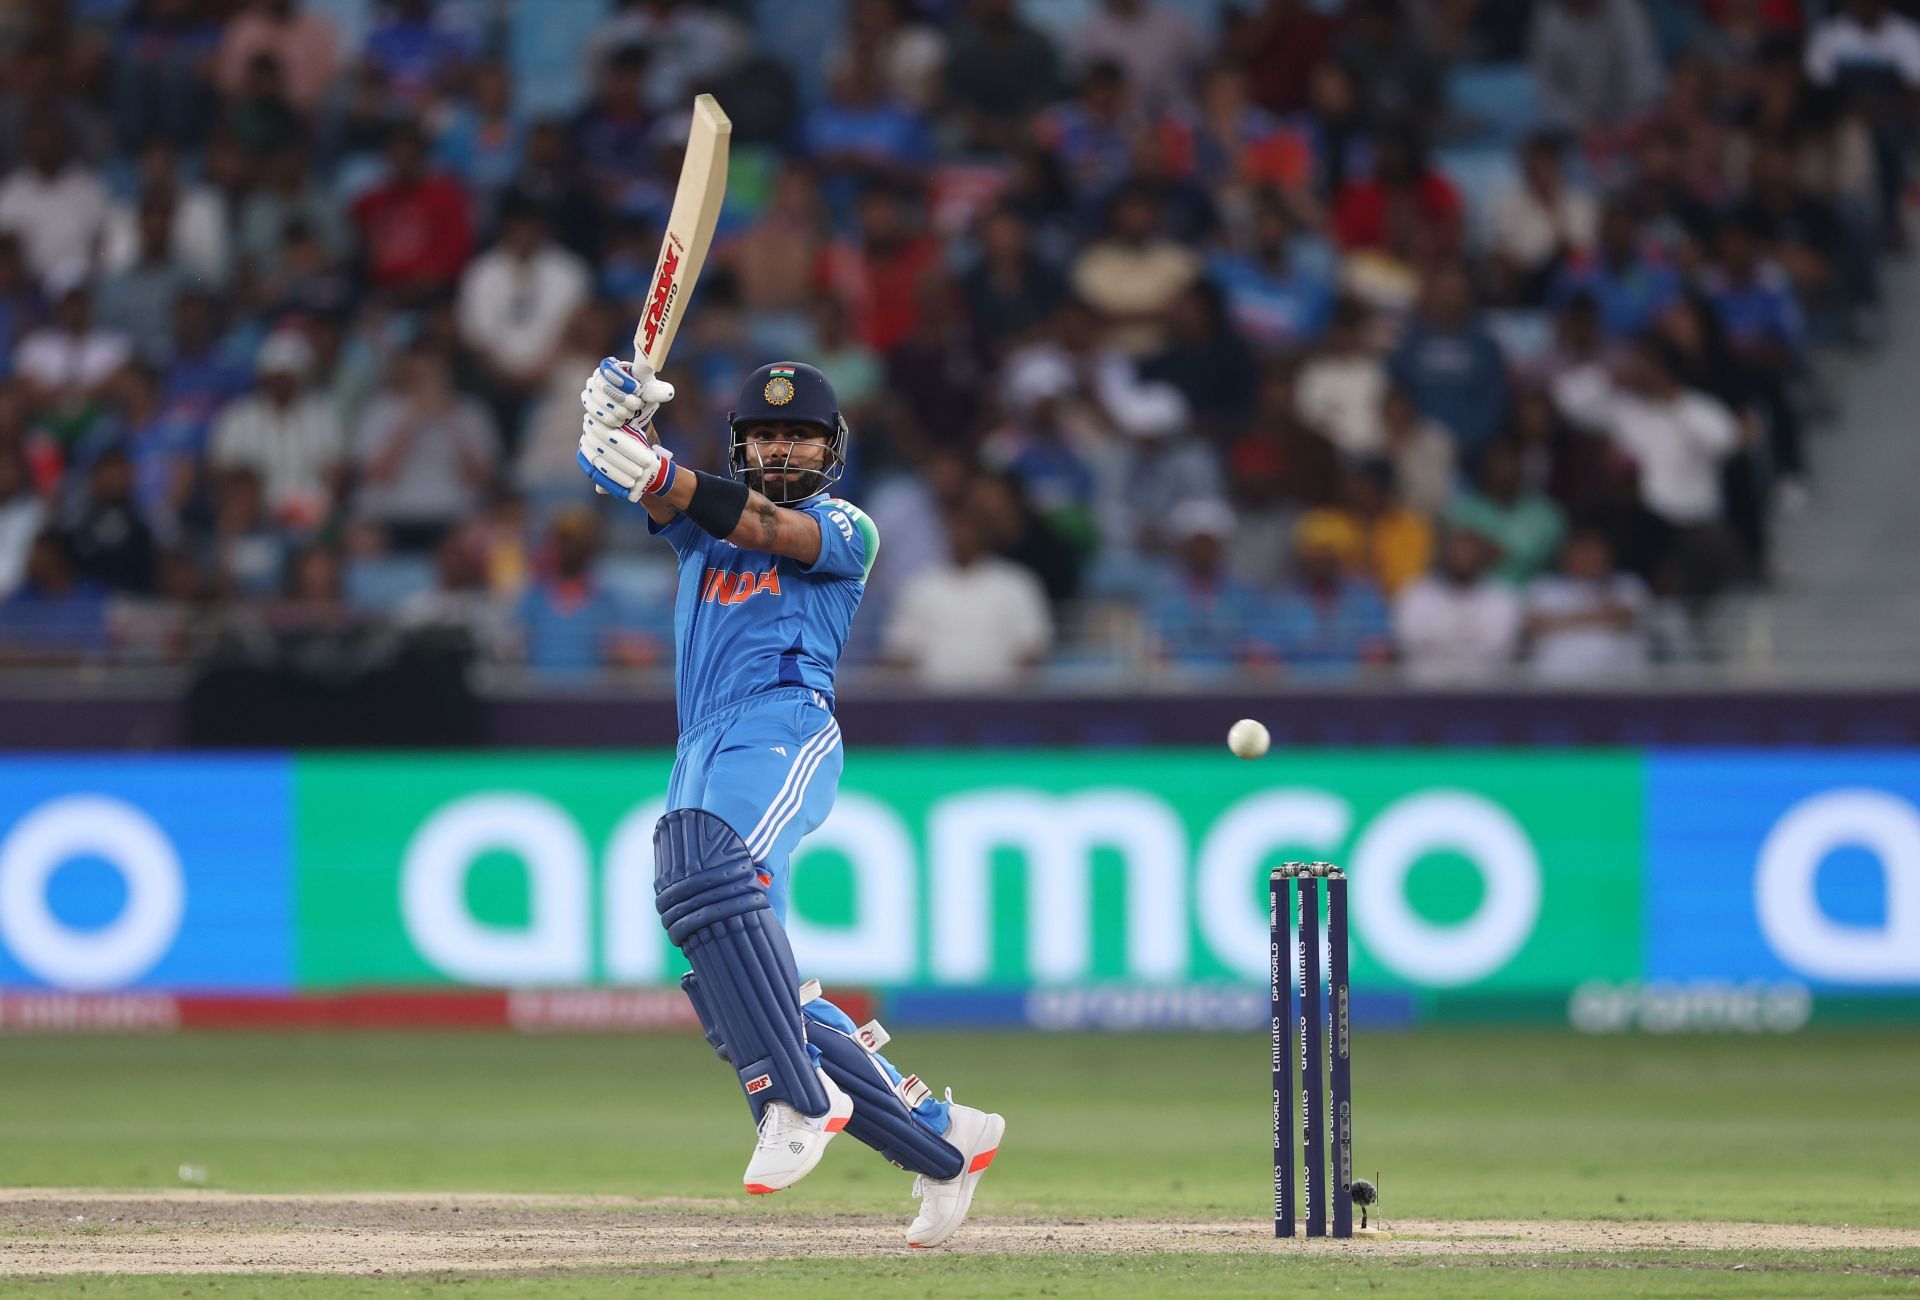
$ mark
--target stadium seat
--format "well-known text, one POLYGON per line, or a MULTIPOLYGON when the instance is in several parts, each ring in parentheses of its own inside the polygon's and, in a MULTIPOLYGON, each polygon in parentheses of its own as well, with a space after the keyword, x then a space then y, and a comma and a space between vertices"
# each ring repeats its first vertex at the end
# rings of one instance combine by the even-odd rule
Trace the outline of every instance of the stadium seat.
POLYGON ((1521 64, 1462 66, 1448 75, 1446 91, 1449 108, 1448 137, 1458 144, 1511 146, 1542 124, 1544 115, 1538 87, 1531 70, 1521 64))
POLYGON ((433 589, 435 580, 432 559, 423 555, 397 555, 361 558, 348 561, 342 575, 342 584, 348 603, 356 609, 375 612, 394 610, 408 599, 433 589))
POLYGON ((580 68, 580 56, 587 39, 609 11, 608 0, 515 0, 509 9, 506 44, 517 109, 529 119, 569 114, 579 107, 591 88, 591 80, 580 68))

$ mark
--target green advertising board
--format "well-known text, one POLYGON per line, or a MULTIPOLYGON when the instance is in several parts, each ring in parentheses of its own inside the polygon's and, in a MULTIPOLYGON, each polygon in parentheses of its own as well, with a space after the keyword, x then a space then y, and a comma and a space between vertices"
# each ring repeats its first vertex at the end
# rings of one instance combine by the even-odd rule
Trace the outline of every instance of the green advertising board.
MULTIPOLYGON (((1353 867, 1354 982, 1360 988, 1561 995, 1585 979, 1635 979, 1642 972, 1642 766, 1636 754, 1293 753, 1244 764, 1215 751, 955 753, 853 751, 833 815, 793 861, 791 931, 803 968, 830 981, 905 988, 1068 984, 1088 981, 1262 983, 1267 970, 1266 871, 1286 858, 1329 858, 1353 867)), ((661 983, 683 969, 652 912, 651 827, 663 806, 672 755, 666 753, 303 757, 296 760, 297 983, 307 988, 408 984, 551 985, 661 983)))

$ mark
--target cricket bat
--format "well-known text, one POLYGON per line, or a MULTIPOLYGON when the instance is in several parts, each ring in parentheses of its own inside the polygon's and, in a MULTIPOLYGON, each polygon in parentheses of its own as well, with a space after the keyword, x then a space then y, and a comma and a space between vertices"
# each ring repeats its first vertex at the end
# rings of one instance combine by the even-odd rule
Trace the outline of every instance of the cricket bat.
POLYGON ((634 360, 658 373, 664 364, 705 261, 723 203, 727 177, 731 121, 712 94, 700 94, 694 101, 692 122, 683 163, 653 280, 648 303, 634 333, 634 360))

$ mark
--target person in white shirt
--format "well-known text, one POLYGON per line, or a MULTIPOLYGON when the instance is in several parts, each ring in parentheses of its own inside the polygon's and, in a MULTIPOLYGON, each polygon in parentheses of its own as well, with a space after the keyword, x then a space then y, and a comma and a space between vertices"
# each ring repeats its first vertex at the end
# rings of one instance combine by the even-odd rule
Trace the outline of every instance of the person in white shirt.
POLYGON ((354 439, 354 458, 361 476, 354 503, 356 515, 382 523, 394 549, 416 551, 435 547, 450 526, 479 512, 500 458, 494 426, 484 406, 454 389, 445 356, 429 343, 417 343, 395 363, 389 385, 367 408, 354 439))
POLYGON ((25 575, 27 559, 34 540, 48 521, 46 505, 33 490, 24 453, 16 446, 0 447, 0 602, 4 602, 20 585, 25 575))
POLYGON ((1543 134, 1530 138, 1521 150, 1521 178, 1495 201, 1492 217, 1492 250, 1506 264, 1526 302, 1539 302, 1545 294, 1548 278, 1566 255, 1592 248, 1598 231, 1599 206, 1592 193, 1568 183, 1563 175, 1559 142, 1555 136, 1543 134))
POLYGON ((149 204, 164 204, 169 214, 169 251, 174 259, 189 267, 211 286, 225 283, 230 262, 230 216, 227 198, 213 186, 181 179, 174 151, 162 144, 150 145, 140 157, 140 200, 136 203, 118 203, 111 206, 102 232, 101 271, 109 276, 132 268, 142 257, 141 209, 149 204))
POLYGON ((885 635, 887 657, 911 671, 922 685, 941 690, 996 690, 1017 684, 1048 650, 1053 640, 1052 622, 1042 584, 1029 570, 988 552, 978 521, 959 511, 947 513, 948 560, 920 569, 900 589, 885 635))
POLYGON ((1392 609, 1393 632, 1408 681, 1422 685, 1483 683, 1495 679, 1514 661, 1523 625, 1521 600, 1512 588, 1489 573, 1497 551, 1491 542, 1468 529, 1454 529, 1442 546, 1440 570, 1410 584, 1395 598, 1392 609))
POLYGON ((125 333, 96 327, 93 320, 91 295, 77 276, 69 284, 56 281, 52 287, 58 304, 52 322, 25 335, 14 354, 15 371, 25 380, 36 405, 70 415, 94 399, 102 388, 133 356, 132 340, 125 333))
POLYGON ((1897 248, 1904 242, 1903 212, 1908 153, 1912 149, 1915 125, 1914 96, 1920 89, 1920 25, 1890 9, 1882 0, 1847 0, 1841 11, 1817 24, 1808 42, 1804 61, 1808 79, 1821 88, 1844 90, 1871 130, 1884 237, 1897 248))
POLYGON ((1343 299, 1335 306, 1325 349, 1302 367, 1296 385, 1296 411, 1302 421, 1333 444, 1347 458, 1357 460, 1379 457, 1386 448, 1381 409, 1389 387, 1386 366, 1366 338, 1367 308, 1353 299, 1343 299))
POLYGON ((70 273, 72 268, 92 269, 98 255, 109 212, 109 193, 97 174, 73 156, 63 127, 56 118, 42 117, 26 130, 22 150, 27 161, 0 183, 0 228, 17 234, 30 269, 41 280, 70 273))
POLYGON ((537 210, 525 206, 510 209, 503 217, 499 239, 494 247, 473 260, 461 275, 457 314, 463 341, 481 356, 496 386, 524 395, 538 388, 573 313, 590 296, 591 278, 586 263, 550 238, 545 221, 537 210))
POLYGON ((1584 529, 1573 534, 1564 547, 1558 572, 1536 577, 1525 592, 1527 661, 1533 675, 1542 681, 1575 684, 1616 680, 1638 674, 1648 662, 1649 592, 1637 575, 1615 571, 1611 546, 1604 534, 1584 529))
POLYGON ((300 529, 315 526, 324 518, 337 487, 344 440, 336 409, 329 397, 306 389, 314 360, 311 347, 300 334, 284 330, 269 336, 262 344, 256 362, 261 388, 231 404, 221 412, 212 433, 208 459, 218 471, 245 467, 255 472, 264 486, 270 512, 284 523, 300 529))
POLYGON ((1624 353, 1613 374, 1597 364, 1566 371, 1552 383, 1553 401, 1570 422, 1606 437, 1637 466, 1641 522, 1628 563, 1664 593, 1708 596, 1726 581, 1737 560, 1723 522, 1722 465, 1750 434, 1724 404, 1705 393, 1683 386, 1679 361, 1665 342, 1646 339, 1624 353))

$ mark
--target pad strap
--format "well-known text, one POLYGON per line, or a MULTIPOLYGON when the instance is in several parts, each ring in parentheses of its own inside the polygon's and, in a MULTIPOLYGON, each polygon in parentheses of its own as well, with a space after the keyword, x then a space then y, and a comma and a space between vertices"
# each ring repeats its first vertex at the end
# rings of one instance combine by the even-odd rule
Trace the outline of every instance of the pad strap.
POLYGON ((665 814, 655 826, 656 907, 671 939, 688 958, 706 1014, 728 1052, 757 1123, 768 1101, 782 1100, 808 1116, 824 1115, 830 1106, 810 1050, 798 999, 798 979, 789 943, 758 879, 758 867, 741 838, 724 820, 702 809, 678 809, 665 814))
MULTIPOLYGON (((809 1040, 819 1051, 821 1068, 854 1102, 854 1111, 844 1131, 903 1169, 942 1181, 959 1176, 966 1164, 962 1153, 919 1119, 903 1100, 883 1059, 857 1042, 852 1021, 832 1003, 817 999, 802 1006, 809 1023, 809 1040)), ((912 1075, 900 1082, 902 1087, 912 1086, 920 1100, 930 1094, 912 1075)))

